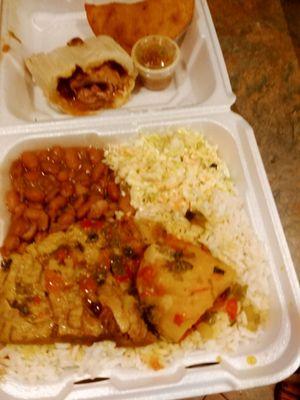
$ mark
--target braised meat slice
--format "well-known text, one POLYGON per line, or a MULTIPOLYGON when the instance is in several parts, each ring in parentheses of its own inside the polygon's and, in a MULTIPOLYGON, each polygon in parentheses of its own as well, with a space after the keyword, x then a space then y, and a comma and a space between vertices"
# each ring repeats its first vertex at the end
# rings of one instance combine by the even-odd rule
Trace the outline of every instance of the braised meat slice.
POLYGON ((77 106, 79 110, 97 110, 100 108, 105 108, 112 106, 115 96, 127 87, 129 78, 127 73, 121 65, 113 61, 108 61, 99 66, 93 68, 88 71, 88 73, 83 71, 78 65, 70 78, 59 78, 57 88, 60 95, 65 99, 72 102, 77 106))
POLYGON ((156 339, 148 330, 139 310, 137 299, 131 294, 136 274, 144 251, 144 247, 134 221, 128 218, 121 221, 85 221, 81 224, 73 225, 65 232, 53 233, 40 242, 29 245, 23 254, 13 253, 9 258, 2 261, 0 273, 0 343, 50 343, 62 341, 86 343, 107 339, 113 340, 122 345, 145 345, 156 339))

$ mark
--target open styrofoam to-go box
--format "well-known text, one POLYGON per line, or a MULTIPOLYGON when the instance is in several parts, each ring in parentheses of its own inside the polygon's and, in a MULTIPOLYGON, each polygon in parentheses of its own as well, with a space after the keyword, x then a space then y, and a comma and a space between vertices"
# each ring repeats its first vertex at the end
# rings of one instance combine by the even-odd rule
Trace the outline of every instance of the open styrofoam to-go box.
MULTIPOLYGON (((44 148, 55 144, 64 145, 102 145, 127 141, 141 132, 163 132, 172 127, 176 128, 181 127, 201 132, 210 143, 218 146, 220 156, 225 160, 241 197, 255 233, 264 244, 270 268, 270 313, 268 322, 262 334, 256 339, 239 346, 235 353, 223 354, 216 351, 202 350, 187 352, 185 356, 162 371, 140 371, 136 369, 127 369, 119 367, 111 370, 94 371, 92 376, 74 374, 46 384, 31 385, 8 379, 0 385, 1 394, 15 398, 100 399, 174 399, 270 384, 286 377, 298 367, 300 359, 299 337, 300 323, 300 307, 299 286, 281 226, 251 127, 239 116, 231 112, 174 118, 168 113, 162 121, 160 117, 127 118, 121 122, 102 121, 89 123, 84 127, 78 127, 75 119, 69 126, 62 127, 51 124, 22 127, 1 133, 1 191, 3 196, 10 162, 23 151, 29 149, 44 148), (257 361, 256 365, 248 365, 247 355, 255 356, 257 361), (85 383, 80 381, 89 378, 98 378, 93 382, 85 383), (223 360, 219 363, 215 361, 220 354, 223 360)), ((2 219, 1 233, 2 239, 5 232, 5 225, 2 219)))
MULTIPOLYGON (((69 121, 72 117, 59 112, 48 104, 41 90, 33 84, 31 77, 25 66, 24 60, 34 53, 50 51, 59 46, 64 46, 72 38, 77 37, 86 38, 94 35, 89 25, 84 10, 84 0, 71 1, 67 0, 2 0, 1 34, 2 46, 6 44, 10 46, 10 50, 6 53, 2 53, 2 60, 0 64, 0 126, 7 125, 63 119, 69 121)), ((234 102, 234 96, 231 91, 228 79, 219 66, 220 60, 217 56, 213 38, 214 33, 211 29, 210 17, 203 3, 197 0, 193 20, 180 44, 181 58, 173 81, 166 90, 158 92, 152 91, 142 87, 136 87, 129 101, 120 109, 103 111, 97 118, 113 117, 165 109, 185 109, 191 107, 206 107, 230 105, 234 102)), ((101 0, 95 3, 105 3, 110 2, 101 0)))
MULTIPOLYGON (((199 131, 213 144, 218 146, 220 155, 228 165, 232 177, 244 202, 246 210, 254 230, 265 246, 270 267, 270 317, 264 332, 257 341, 239 347, 235 354, 222 354, 222 362, 216 363, 217 352, 200 350, 188 354, 162 371, 142 371, 120 368, 107 371, 95 371, 91 378, 98 378, 94 382, 84 383, 80 381, 90 377, 75 375, 59 379, 54 382, 31 385, 8 379, 0 384, 0 398, 102 399, 173 399, 266 385, 280 380, 289 375, 298 367, 300 359, 299 335, 300 327, 300 303, 299 286, 274 202, 251 127, 240 117, 229 110, 234 100, 225 66, 206 2, 198 0, 194 20, 183 41, 182 45, 189 56, 189 62, 178 71, 184 78, 180 86, 177 75, 172 87, 155 98, 153 93, 140 91, 122 110, 107 111, 97 117, 71 118, 60 115, 46 104, 38 91, 23 74, 22 58, 26 52, 44 50, 43 46, 54 47, 74 36, 88 34, 82 12, 82 1, 66 1, 4 0, 2 10, 2 32, 12 30, 15 35, 22 38, 22 45, 10 36, 11 51, 5 55, 1 63, 0 99, 2 108, 0 133, 1 193, 0 203, 3 211, 3 199, 8 180, 8 169, 11 161, 26 149, 43 148, 54 144, 71 145, 105 144, 126 141, 142 132, 153 131, 163 131, 170 127, 184 127, 199 131), (256 365, 249 365, 246 360, 247 355, 256 356, 256 365), (13 88, 14 84, 21 89, 17 93, 13 88)), ((8 222, 1 214, 0 239, 4 237, 8 222)))

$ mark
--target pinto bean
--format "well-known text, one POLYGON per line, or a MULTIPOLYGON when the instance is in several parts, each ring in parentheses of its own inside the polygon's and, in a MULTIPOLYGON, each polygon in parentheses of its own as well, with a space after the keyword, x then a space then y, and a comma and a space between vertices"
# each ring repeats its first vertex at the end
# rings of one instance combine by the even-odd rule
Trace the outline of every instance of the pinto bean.
POLYGON ((120 190, 117 184, 113 181, 109 181, 107 187, 107 191, 109 196, 112 201, 118 201, 120 196, 120 190))
POLYGON ((108 218, 112 218, 114 216, 115 212, 117 209, 117 204, 115 203, 110 203, 108 208, 105 212, 105 217, 108 218))
POLYGON ((91 147, 88 150, 89 157, 92 163, 95 164, 99 164, 103 158, 104 154, 103 149, 98 149, 91 147))
POLYGON ((44 212, 41 212, 39 219, 37 221, 39 230, 42 231, 46 231, 48 227, 49 223, 49 219, 48 215, 44 212))
POLYGON ((28 208, 32 208, 38 210, 43 210, 43 204, 39 203, 32 203, 28 202, 28 208))
POLYGON ((67 148, 65 151, 65 157, 66 165, 71 169, 78 169, 79 165, 80 165, 80 161, 78 157, 78 153, 76 149, 72 148, 67 148))
POLYGON ((88 176, 85 172, 81 172, 81 173, 77 175, 76 180, 82 184, 82 185, 86 186, 90 186, 90 179, 89 174, 88 176))
POLYGON ((40 231, 44 231, 47 230, 49 221, 49 217, 48 216, 43 210, 39 209, 32 208, 28 208, 24 213, 25 217, 27 217, 29 220, 34 221, 36 222, 38 227, 40 231))
POLYGON ((60 169, 59 165, 56 163, 49 161, 42 161, 41 163, 41 167, 43 172, 48 173, 55 175, 57 175, 60 169))
POLYGON ((73 204, 74 209, 77 210, 83 205, 85 201, 85 197, 82 195, 80 195, 75 201, 73 204))
POLYGON ((51 159, 54 161, 60 162, 63 158, 64 160, 64 149, 62 147, 58 146, 54 146, 50 151, 51 159))
POLYGON ((37 230, 37 224, 33 223, 32 223, 27 230, 21 237, 26 241, 31 241, 34 237, 37 230))
POLYGON ((4 242, 4 245, 2 249, 2 253, 5 257, 6 256, 12 252, 17 250, 20 244, 20 240, 18 236, 11 234, 9 234, 6 238, 4 242))
POLYGON ((126 210, 131 209, 129 200, 121 197, 119 186, 115 183, 113 172, 102 162, 104 154, 102 149, 80 147, 64 148, 57 146, 52 148, 36 151, 28 151, 23 153, 18 160, 14 161, 10 170, 12 188, 6 195, 7 207, 13 216, 7 237, 8 247, 2 246, 2 254, 21 249, 29 242, 43 238, 47 233, 66 229, 77 220, 87 217, 91 219, 108 218, 114 217, 115 211, 119 208, 126 210))
POLYGON ((84 174, 89 175, 91 174, 93 167, 89 161, 83 161, 81 164, 81 170, 84 174))
POLYGON ((60 195, 57 195, 49 204, 49 215, 54 216, 58 210, 64 207, 67 203, 67 202, 66 198, 60 195))
POLYGON ((21 177, 24 171, 23 170, 23 166, 21 160, 18 160, 14 161, 11 167, 10 172, 10 174, 13 182, 13 184, 16 179, 21 177))
POLYGON ((79 196, 84 194, 88 192, 88 188, 87 188, 80 183, 76 183, 75 186, 75 193, 79 196))
POLYGON ((37 153, 37 155, 39 162, 46 160, 47 160, 47 159, 49 155, 49 153, 47 149, 43 150, 39 150, 37 153))
POLYGON ((22 216, 26 208, 25 204, 21 204, 19 205, 15 208, 14 213, 15 217, 17 217, 22 216))
POLYGON ((108 170, 108 167, 104 164, 100 163, 96 165, 95 166, 92 172, 92 180, 93 182, 97 182, 100 178, 106 174, 108 170))
POLYGON ((98 182, 102 187, 102 192, 104 197, 107 197, 108 193, 107 189, 108 181, 107 176, 106 178, 105 176, 101 178, 98 182))
POLYGON ((6 195, 6 203, 8 208, 10 212, 14 213, 16 208, 20 205, 20 198, 17 192, 13 189, 9 191, 8 191, 6 195))
POLYGON ((74 193, 74 187, 72 183, 70 182, 66 182, 62 185, 60 193, 63 197, 67 198, 71 197, 74 193))
POLYGON ((58 194, 60 192, 59 187, 56 186, 52 184, 50 184, 47 188, 47 194, 45 199, 48 203, 52 201, 58 194))
POLYGON ((36 182, 39 178, 40 177, 40 173, 38 171, 33 170, 26 172, 24 175, 25 179, 30 182, 32 183, 36 182))
POLYGON ((93 219, 97 219, 102 217, 108 209, 108 202, 105 200, 99 200, 92 204, 90 211, 88 215, 88 218, 93 219))
POLYGON ((84 204, 79 207, 76 213, 77 217, 78 218, 80 219, 86 216, 89 212, 91 208, 91 204, 92 205, 90 201, 86 201, 84 204))
POLYGON ((32 220, 36 220, 38 219, 40 214, 40 210, 36 208, 27 208, 24 213, 24 216, 29 219, 32 220))
POLYGON ((69 178, 69 173, 68 169, 64 169, 58 172, 57 177, 58 181, 63 182, 67 181, 69 178))
POLYGON ((75 222, 75 214, 67 211, 60 216, 57 221, 57 224, 60 225, 65 229, 73 223, 75 222))
POLYGON ((24 194, 25 198, 30 201, 35 202, 41 202, 43 201, 45 196, 43 192, 39 189, 32 187, 30 187, 25 189, 24 194))
POLYGON ((22 217, 18 218, 14 218, 11 224, 10 228, 10 232, 17 236, 22 236, 28 229, 30 225, 29 221, 22 217))
POLYGON ((29 170, 35 169, 38 167, 39 163, 38 159, 35 153, 30 151, 27 151, 22 154, 21 159, 24 166, 26 168, 31 169, 29 170))

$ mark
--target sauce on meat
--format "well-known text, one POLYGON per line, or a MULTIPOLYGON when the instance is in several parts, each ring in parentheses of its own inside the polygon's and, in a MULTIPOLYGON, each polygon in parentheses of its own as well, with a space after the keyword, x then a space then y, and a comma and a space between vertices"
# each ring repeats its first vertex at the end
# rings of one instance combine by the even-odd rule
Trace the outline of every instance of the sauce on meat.
POLYGON ((131 294, 144 249, 140 234, 131 217, 118 221, 105 221, 101 224, 93 224, 83 227, 81 223, 73 225, 65 232, 59 232, 51 234, 41 242, 28 246, 22 255, 14 253, 0 273, 1 292, 0 301, 0 310, 5 319, 1 321, 0 343, 50 343, 62 341, 86 343, 107 339, 113 340, 120 345, 145 345, 154 341, 155 337, 150 333, 138 309, 138 300, 131 294))
MULTIPOLYGON (((101 66, 94 68, 87 73, 77 66, 71 77, 65 78, 59 78, 57 86, 57 90, 61 97, 79 110, 85 111, 88 110, 96 110, 103 108, 111 107, 115 96, 122 91, 127 84, 128 76, 124 68, 119 64, 112 61, 103 63, 101 66)), ((75 45, 72 41, 70 45, 75 45)))

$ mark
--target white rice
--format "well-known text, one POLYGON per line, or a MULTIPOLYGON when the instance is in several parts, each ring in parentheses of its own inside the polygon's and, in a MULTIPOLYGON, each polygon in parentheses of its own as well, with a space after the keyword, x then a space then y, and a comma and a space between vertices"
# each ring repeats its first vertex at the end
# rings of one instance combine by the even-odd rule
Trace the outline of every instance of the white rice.
MULTIPOLYGON (((247 298, 265 314, 268 310, 268 265, 263 248, 254 233, 225 163, 219 158, 216 147, 210 146, 201 134, 181 129, 175 132, 170 132, 163 136, 159 134, 144 135, 132 142, 117 146, 109 146, 105 153, 106 163, 115 171, 118 181, 125 181, 130 187, 131 203, 138 210, 135 218, 149 218, 162 223, 168 231, 183 239, 196 243, 203 242, 215 256, 236 268, 239 283, 248 285, 247 298), (207 219, 205 229, 191 224, 184 216, 188 209, 201 212, 207 219)), ((247 329, 247 318, 244 312, 240 312, 236 323, 232 327, 226 313, 218 313, 216 324, 216 330, 223 333, 213 340, 203 341, 199 332, 196 331, 178 345, 169 344, 162 342, 142 348, 132 349, 117 348, 113 342, 96 343, 89 347, 66 344, 59 344, 51 346, 30 346, 30 353, 27 346, 7 346, 0 350, 0 364, 5 370, 4 380, 12 378, 30 383, 47 381, 49 383, 67 377, 74 379, 84 376, 96 377, 109 375, 109 371, 117 367, 134 368, 140 370, 149 368, 149 360, 155 356, 161 366, 166 366, 177 360, 182 360, 194 350, 203 349, 219 353, 236 350, 241 344, 257 339, 263 330, 262 326, 255 334, 247 329)))

